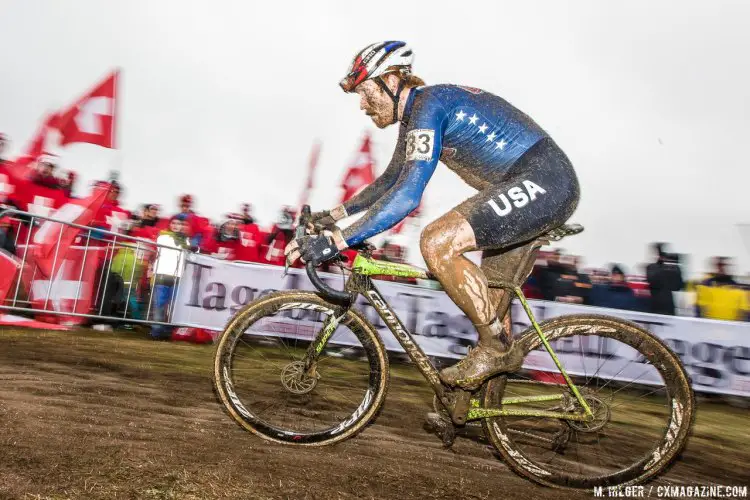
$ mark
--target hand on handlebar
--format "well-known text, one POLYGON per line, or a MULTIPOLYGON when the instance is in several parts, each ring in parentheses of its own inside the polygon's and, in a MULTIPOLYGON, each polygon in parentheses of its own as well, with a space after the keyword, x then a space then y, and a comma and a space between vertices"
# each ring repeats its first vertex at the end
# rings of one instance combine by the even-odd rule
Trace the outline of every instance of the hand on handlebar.
POLYGON ((304 262, 311 262, 316 266, 334 258, 347 246, 339 229, 334 226, 335 232, 326 230, 318 235, 309 235, 299 236, 289 243, 285 249, 285 253, 287 260, 287 265, 291 265, 299 258, 304 262))
MULTIPOLYGON (((328 286, 316 273, 316 266, 339 255, 339 251, 348 247, 340 230, 334 223, 331 231, 325 230, 318 236, 308 234, 308 224, 315 230, 315 223, 311 222, 312 216, 309 205, 304 205, 301 210, 300 217, 294 240, 288 244, 285 250, 288 266, 298 258, 307 259, 306 266, 307 274, 316 289, 327 299, 345 302, 351 302, 352 296, 348 292, 336 290, 328 286), (318 258, 316 254, 321 254, 323 258, 318 258)), ((341 206, 344 216, 346 211, 341 206)))

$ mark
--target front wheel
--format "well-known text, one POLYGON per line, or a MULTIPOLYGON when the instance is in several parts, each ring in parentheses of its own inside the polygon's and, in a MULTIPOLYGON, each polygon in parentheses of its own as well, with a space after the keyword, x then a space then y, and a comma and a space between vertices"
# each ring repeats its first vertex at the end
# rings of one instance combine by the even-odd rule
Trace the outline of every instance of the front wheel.
POLYGON ((613 317, 592 315, 576 315, 557 318, 540 323, 541 330, 593 413, 593 417, 585 421, 569 420, 533 412, 583 413, 582 407, 567 386, 533 328, 526 331, 519 340, 525 351, 524 364, 525 372, 512 376, 497 376, 485 384, 480 395, 482 407, 506 409, 506 415, 483 420, 485 435, 514 471, 527 478, 548 486, 581 489, 641 483, 655 477, 672 463, 686 444, 695 414, 695 403, 688 377, 678 357, 659 339, 636 324, 613 317))
POLYGON ((215 393, 229 415, 243 428, 267 440, 288 444, 315 446, 332 444, 352 436, 364 428, 375 417, 383 402, 388 384, 388 358, 384 347, 374 327, 355 309, 340 309, 311 292, 289 291, 271 294, 247 305, 233 317, 219 339, 215 355, 214 372, 215 393), (325 341, 312 344, 321 331, 325 331, 325 341))

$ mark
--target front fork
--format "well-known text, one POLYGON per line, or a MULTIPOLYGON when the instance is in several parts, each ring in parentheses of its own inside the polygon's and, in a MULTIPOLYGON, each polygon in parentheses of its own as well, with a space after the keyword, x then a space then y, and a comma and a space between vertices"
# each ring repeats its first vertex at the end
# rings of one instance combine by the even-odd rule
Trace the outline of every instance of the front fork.
POLYGON ((311 378, 316 376, 317 361, 320 354, 348 311, 348 307, 336 307, 333 314, 327 317, 323 323, 322 327, 318 332, 313 340, 308 347, 304 360, 304 373, 311 378))

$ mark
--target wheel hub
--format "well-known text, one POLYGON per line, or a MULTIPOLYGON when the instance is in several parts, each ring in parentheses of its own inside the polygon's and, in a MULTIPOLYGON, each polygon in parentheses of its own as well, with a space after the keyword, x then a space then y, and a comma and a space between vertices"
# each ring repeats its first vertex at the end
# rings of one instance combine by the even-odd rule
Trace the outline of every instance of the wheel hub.
MULTIPOLYGON (((576 431, 589 433, 598 431, 604 427, 609 421, 611 417, 611 412, 609 406, 601 399, 591 394, 582 394, 585 400, 592 412, 593 416, 592 420, 580 421, 566 420, 567 424, 576 431)), ((571 398, 571 405, 577 411, 582 411, 583 409, 577 400, 571 398)))
POLYGON ((304 362, 300 361, 295 361, 286 365, 282 371, 281 376, 281 382, 285 389, 294 394, 306 394, 312 391, 317 384, 319 375, 313 376, 308 375, 305 369, 304 362))

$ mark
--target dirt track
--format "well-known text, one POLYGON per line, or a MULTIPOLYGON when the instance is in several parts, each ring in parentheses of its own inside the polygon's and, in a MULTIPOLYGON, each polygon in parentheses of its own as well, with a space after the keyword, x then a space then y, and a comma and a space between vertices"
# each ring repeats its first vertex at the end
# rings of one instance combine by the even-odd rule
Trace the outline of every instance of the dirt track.
MULTIPOLYGON (((411 368, 395 370, 385 407, 376 424, 351 440, 329 448, 306 449, 269 444, 242 431, 222 411, 214 399, 210 378, 212 347, 151 342, 133 334, 107 334, 91 332, 57 333, 0 330, 0 498, 131 498, 135 499, 250 498, 467 498, 545 499, 592 498, 587 494, 542 488, 516 476, 481 443, 459 438, 452 450, 443 450, 438 439, 421 429, 431 395, 411 368)), ((681 462, 656 483, 715 484, 748 484, 747 465, 750 461, 750 440, 747 436, 747 411, 704 402, 699 408, 695 434, 681 462)))

